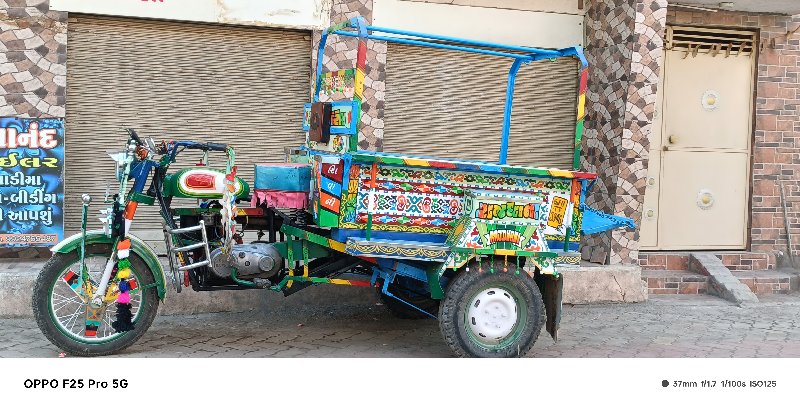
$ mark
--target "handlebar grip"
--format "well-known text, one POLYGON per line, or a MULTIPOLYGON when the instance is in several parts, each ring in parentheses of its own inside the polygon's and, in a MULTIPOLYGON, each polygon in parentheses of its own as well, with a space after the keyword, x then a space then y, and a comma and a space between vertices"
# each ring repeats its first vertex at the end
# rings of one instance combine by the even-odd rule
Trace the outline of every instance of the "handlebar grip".
POLYGON ((227 147, 229 147, 225 144, 218 143, 214 143, 208 142, 210 143, 206 143, 206 146, 207 150, 212 151, 219 151, 223 152, 227 151, 227 147))
POLYGON ((130 136, 136 143, 140 145, 142 144, 142 140, 141 139, 138 135, 135 130, 131 128, 128 128, 126 129, 130 136))

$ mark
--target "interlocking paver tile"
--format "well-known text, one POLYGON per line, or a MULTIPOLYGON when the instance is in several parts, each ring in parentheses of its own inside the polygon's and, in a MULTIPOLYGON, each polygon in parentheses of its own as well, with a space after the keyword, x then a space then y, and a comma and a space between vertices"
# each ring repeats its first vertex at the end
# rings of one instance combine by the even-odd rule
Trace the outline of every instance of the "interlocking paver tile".
MULTIPOLYGON (((800 296, 770 297, 768 302, 741 308, 711 296, 682 297, 658 296, 642 304, 565 306, 558 343, 553 342, 545 332, 541 335, 530 356, 543 357, 800 357, 800 296)), ((188 316, 159 316, 152 327, 138 343, 121 353, 121 357, 448 357, 451 353, 441 338, 437 322, 432 320, 398 320, 381 308, 364 306, 318 307, 309 304, 307 309, 244 313, 228 313, 188 316)), ((0 319, 0 357, 58 357, 60 352, 43 337, 32 319, 0 319)))

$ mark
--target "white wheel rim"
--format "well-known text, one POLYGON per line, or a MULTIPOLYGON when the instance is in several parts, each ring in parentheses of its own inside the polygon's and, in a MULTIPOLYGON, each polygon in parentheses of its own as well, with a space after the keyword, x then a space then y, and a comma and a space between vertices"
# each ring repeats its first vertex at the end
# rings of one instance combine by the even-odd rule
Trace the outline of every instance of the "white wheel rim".
POLYGON ((489 288, 481 291, 472 299, 468 310, 468 326, 473 335, 483 343, 490 345, 496 345, 500 343, 513 332, 517 322, 518 316, 517 303, 512 294, 501 288, 489 288))

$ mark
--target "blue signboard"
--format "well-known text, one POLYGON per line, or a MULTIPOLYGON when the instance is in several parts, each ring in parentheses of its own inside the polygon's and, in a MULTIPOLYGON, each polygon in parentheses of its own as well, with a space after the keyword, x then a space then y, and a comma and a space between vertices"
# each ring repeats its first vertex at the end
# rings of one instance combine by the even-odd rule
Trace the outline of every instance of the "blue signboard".
POLYGON ((63 205, 64 193, 63 180, 64 158, 64 123, 62 119, 0 118, 0 247, 15 246, 51 246, 63 239, 63 205))

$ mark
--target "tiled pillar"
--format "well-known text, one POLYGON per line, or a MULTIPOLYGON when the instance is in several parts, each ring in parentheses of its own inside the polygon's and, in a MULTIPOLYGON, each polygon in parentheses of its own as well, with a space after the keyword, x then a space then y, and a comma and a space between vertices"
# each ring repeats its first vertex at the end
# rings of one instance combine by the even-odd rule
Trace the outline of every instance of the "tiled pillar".
POLYGON ((0 116, 35 117, 63 117, 65 113, 67 18, 66 12, 49 11, 49 0, 0 0, 0 116))
MULTIPOLYGON (((385 68, 387 47, 385 43, 368 40, 364 88, 364 97, 362 105, 362 125, 359 140, 359 148, 367 150, 382 150, 383 145, 385 89, 385 68)), ((357 50, 357 39, 350 37, 329 36, 327 42, 323 64, 326 71, 354 68, 357 50)), ((357 16, 363 16, 369 25, 372 20, 373 0, 334 0, 331 9, 331 24, 335 24, 357 16)), ((312 62, 315 70, 316 64, 317 47, 320 37, 320 33, 315 31, 312 62)), ((314 83, 312 77, 312 93, 314 83)))
MULTIPOLYGON (((663 57, 663 39, 667 7, 667 0, 592 0, 586 14, 586 53, 591 68, 587 95, 587 114, 583 144, 582 169, 598 173, 599 179, 587 200, 588 204, 603 211, 632 218, 640 226, 648 161, 649 140, 655 108, 659 73, 663 57)), ((618 264, 637 263, 639 231, 620 230, 583 238, 583 258, 595 262, 618 264)))

